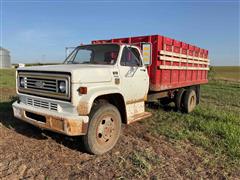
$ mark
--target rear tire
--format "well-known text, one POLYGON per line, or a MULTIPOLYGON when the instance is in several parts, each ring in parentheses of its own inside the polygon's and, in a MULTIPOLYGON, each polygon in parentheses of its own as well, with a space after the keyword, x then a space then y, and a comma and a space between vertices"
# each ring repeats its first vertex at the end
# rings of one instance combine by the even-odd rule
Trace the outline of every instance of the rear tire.
POLYGON ((197 99, 195 90, 189 88, 189 90, 188 88, 184 94, 183 99, 183 110, 185 113, 189 113, 193 111, 196 105, 197 99))
POLYGON ((105 103, 99 103, 94 106, 92 111, 90 114, 90 120, 89 122, 87 134, 83 137, 83 141, 85 146, 85 148, 89 153, 99 155, 104 153, 110 150, 114 147, 118 140, 121 132, 121 117, 119 112, 117 108, 114 106, 108 103, 104 102, 105 103))
POLYGON ((175 104, 176 110, 182 111, 183 107, 183 96, 185 92, 185 89, 181 88, 183 89, 179 89, 175 97, 175 104))

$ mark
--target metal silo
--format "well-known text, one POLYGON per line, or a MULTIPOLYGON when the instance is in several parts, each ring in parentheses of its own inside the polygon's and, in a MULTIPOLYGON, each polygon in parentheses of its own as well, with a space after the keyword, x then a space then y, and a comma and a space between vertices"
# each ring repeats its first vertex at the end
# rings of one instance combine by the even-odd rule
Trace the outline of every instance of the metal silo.
POLYGON ((10 53, 7 49, 0 47, 0 69, 3 68, 11 68, 11 64, 10 53))

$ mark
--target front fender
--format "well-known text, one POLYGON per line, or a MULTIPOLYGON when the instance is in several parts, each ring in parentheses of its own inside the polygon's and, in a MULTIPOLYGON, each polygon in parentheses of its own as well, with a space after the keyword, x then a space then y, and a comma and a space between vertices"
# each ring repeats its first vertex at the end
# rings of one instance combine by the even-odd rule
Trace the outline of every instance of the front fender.
MULTIPOLYGON (((88 89, 88 93, 86 95, 82 95, 80 101, 77 106, 77 110, 80 116, 81 115, 88 115, 90 113, 94 100, 98 97, 103 95, 114 94, 119 94, 123 96, 124 97, 118 87, 112 86, 106 86, 102 87, 92 87, 88 89)), ((125 103, 125 100, 124 101, 125 103)))

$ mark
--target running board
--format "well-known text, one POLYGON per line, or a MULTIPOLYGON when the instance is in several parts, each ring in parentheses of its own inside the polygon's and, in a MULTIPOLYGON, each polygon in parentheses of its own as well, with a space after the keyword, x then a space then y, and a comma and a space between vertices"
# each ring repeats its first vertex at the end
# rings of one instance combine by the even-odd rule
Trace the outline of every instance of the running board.
POLYGON ((140 113, 133 116, 129 118, 129 120, 127 121, 127 125, 128 124, 141 120, 149 117, 152 116, 152 113, 148 112, 142 112, 144 113, 140 113))

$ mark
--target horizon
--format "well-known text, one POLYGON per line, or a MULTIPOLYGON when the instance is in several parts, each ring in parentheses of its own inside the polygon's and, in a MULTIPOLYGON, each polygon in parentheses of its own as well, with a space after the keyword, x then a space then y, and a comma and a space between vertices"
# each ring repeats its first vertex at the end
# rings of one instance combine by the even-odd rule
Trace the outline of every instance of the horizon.
POLYGON ((168 2, 164 1, 160 2, 154 1, 132 1, 128 2, 112 1, 83 1, 79 2, 73 1, 10 1, 1 1, 1 41, 0 46, 9 50, 12 64, 17 63, 55 63, 62 62, 65 58, 65 47, 77 46, 82 43, 87 44, 96 39, 106 39, 155 34, 158 34, 179 40, 209 50, 209 55, 211 66, 239 66, 239 1, 211 1, 207 2, 173 1, 168 2))

